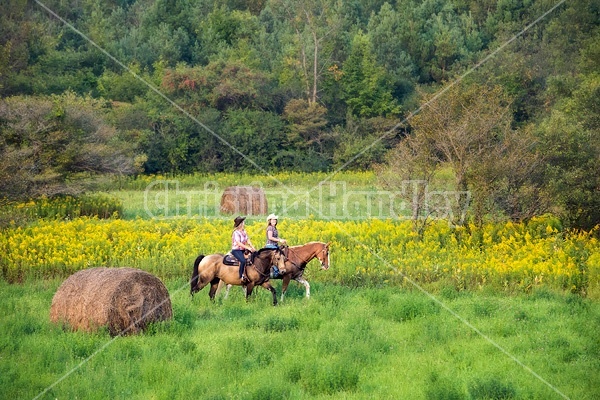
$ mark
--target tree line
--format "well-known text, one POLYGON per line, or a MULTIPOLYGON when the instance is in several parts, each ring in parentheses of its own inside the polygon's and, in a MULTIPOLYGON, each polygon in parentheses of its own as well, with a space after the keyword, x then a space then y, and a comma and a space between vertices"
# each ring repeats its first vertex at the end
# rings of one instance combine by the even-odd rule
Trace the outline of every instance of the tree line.
POLYGON ((409 0, 405 1, 273 0, 248 1, 118 0, 52 0, 43 4, 87 37, 62 23, 36 2, 6 0, 0 18, 0 179, 3 193, 14 196, 62 193, 78 189, 72 184, 95 173, 177 173, 261 170, 325 171, 337 168, 376 169, 383 184, 399 185, 398 179, 432 179, 441 166, 452 166, 455 189, 472 191, 476 220, 495 214, 520 220, 544 212, 561 213, 572 226, 589 228, 600 222, 599 175, 600 130, 600 1, 575 0, 563 3, 523 33, 523 29, 553 7, 554 2, 514 0, 409 0), (496 56, 485 58, 510 41, 496 56))

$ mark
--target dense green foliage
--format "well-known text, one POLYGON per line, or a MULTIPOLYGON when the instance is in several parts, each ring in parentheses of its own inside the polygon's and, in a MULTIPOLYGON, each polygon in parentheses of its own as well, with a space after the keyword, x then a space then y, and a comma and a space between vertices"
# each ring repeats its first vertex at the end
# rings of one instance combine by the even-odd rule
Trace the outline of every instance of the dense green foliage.
MULTIPOLYGON (((89 130, 73 125, 69 111, 62 120, 55 110, 44 105, 68 91, 84 99, 104 99, 101 121, 90 106, 80 112, 94 114, 96 131, 114 131, 110 142, 105 135, 99 145, 109 144, 119 163, 102 162, 108 155, 96 146, 85 172, 133 173, 137 165, 147 173, 240 171, 269 172, 278 170, 325 171, 339 167, 366 169, 418 129, 412 125, 412 112, 427 109, 432 94, 469 72, 458 88, 467 92, 488 86, 501 92, 502 123, 508 122, 516 139, 508 142, 499 139, 486 164, 456 172, 456 190, 472 190, 477 196, 475 218, 491 214, 521 220, 548 210, 560 214, 570 225, 589 229, 600 222, 599 175, 598 74, 600 63, 600 3, 596 0, 576 0, 563 3, 523 33, 523 29, 556 5, 545 1, 412 0, 403 2, 311 0, 224 1, 50 1, 42 3, 80 32, 56 19, 41 3, 7 0, 0 16, 0 110, 1 177, 16 177, 14 191, 22 195, 52 194, 81 171, 76 149, 84 153, 89 130), (21 167, 33 175, 20 180, 15 162, 32 154, 41 154, 34 165, 21 167), (497 175, 511 158, 535 160, 497 175), (516 39, 474 71, 469 70, 517 35, 516 39), (38 109, 14 121, 13 109, 38 109), (52 129, 37 130, 32 127, 44 118, 52 129), (20 122, 24 139, 14 138, 20 122), (495 158, 498 148, 509 149, 495 158), (69 159, 53 156, 62 151, 69 159)), ((440 162, 455 163, 442 153, 440 162)), ((445 94, 433 101, 445 102, 445 94)))
POLYGON ((597 303, 574 295, 562 295, 546 290, 536 291, 528 296, 501 296, 489 293, 458 293, 452 288, 442 288, 434 294, 439 303, 421 292, 369 287, 353 290, 332 284, 314 284, 312 298, 307 302, 299 285, 293 283, 284 302, 277 307, 270 306, 269 292, 261 289, 254 292, 252 301, 245 303, 241 290, 232 290, 227 301, 220 294, 215 304, 211 304, 206 293, 201 292, 191 301, 186 280, 165 281, 170 293, 174 311, 174 321, 154 325, 142 336, 111 339, 107 332, 92 334, 65 331, 49 323, 48 310, 59 281, 28 282, 22 285, 0 285, 0 397, 5 398, 75 398, 103 399, 108 398, 303 399, 310 398, 353 399, 384 398, 426 399, 550 399, 559 398, 596 399, 600 394, 599 368, 600 348, 596 335, 600 326, 600 310, 597 303), (489 341, 447 311, 453 311, 487 337, 489 341), (521 365, 497 348, 494 343, 517 359, 521 365), (537 378, 524 365, 548 383, 537 378))

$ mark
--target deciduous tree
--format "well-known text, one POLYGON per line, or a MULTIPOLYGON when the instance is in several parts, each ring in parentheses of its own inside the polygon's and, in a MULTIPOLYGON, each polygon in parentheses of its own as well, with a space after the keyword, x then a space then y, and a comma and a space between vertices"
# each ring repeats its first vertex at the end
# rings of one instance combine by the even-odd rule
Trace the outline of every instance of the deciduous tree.
POLYGON ((135 146, 120 139, 118 132, 104 121, 105 104, 101 101, 78 97, 71 93, 60 96, 37 98, 15 97, 0 100, 0 190, 4 196, 15 198, 74 193, 84 189, 83 182, 98 173, 121 174, 131 174, 135 172, 135 146))

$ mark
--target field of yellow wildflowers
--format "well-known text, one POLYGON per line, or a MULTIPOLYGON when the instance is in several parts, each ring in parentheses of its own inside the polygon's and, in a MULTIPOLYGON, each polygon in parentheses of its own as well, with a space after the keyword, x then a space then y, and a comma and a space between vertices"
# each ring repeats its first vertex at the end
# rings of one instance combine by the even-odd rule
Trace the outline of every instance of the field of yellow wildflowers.
MULTIPOLYGON (((600 285, 600 243, 592 233, 561 231, 558 221, 549 217, 535 219, 526 224, 508 223, 477 228, 452 228, 442 221, 431 224, 421 238, 415 234, 409 221, 386 220, 326 221, 313 219, 283 220, 279 226, 280 233, 293 245, 315 240, 332 242, 331 270, 320 272, 309 264, 307 272, 312 280, 359 286, 388 284, 395 285, 444 283, 453 285, 457 290, 491 287, 503 290, 527 291, 536 286, 545 285, 583 294, 597 292, 600 285)), ((193 260, 197 255, 228 251, 230 244, 231 221, 223 219, 199 219, 183 218, 160 220, 135 220, 79 218, 72 220, 41 220, 25 227, 10 227, 0 232, 0 261, 3 279, 9 282, 51 277, 65 277, 78 270, 98 266, 128 266, 144 269, 164 279, 189 277, 193 260)), ((262 219, 248 219, 247 229, 256 244, 262 243, 264 226, 262 219)))

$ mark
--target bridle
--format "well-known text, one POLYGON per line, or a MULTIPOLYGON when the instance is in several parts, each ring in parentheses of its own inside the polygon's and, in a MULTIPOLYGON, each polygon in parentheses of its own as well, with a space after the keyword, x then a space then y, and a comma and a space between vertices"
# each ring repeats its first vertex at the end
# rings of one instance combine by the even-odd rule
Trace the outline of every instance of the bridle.
POLYGON ((326 270, 330 267, 327 265, 326 267, 325 263, 319 256, 320 253, 324 253, 323 258, 324 259, 329 255, 327 255, 329 244, 324 244, 326 245, 322 248, 320 252, 319 251, 315 257, 320 261, 321 265, 321 268, 325 270, 326 270))

